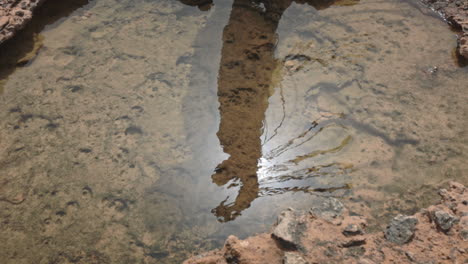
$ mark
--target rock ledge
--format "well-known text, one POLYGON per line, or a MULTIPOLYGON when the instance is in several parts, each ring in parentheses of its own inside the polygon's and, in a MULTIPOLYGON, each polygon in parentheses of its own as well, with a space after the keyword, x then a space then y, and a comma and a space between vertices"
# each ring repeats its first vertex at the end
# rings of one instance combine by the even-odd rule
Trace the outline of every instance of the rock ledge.
POLYGON ((7 40, 11 38, 19 31, 32 19, 33 11, 46 0, 0 0, 0 45, 7 40))
MULTIPOLYGON (((342 213, 338 215, 334 212, 317 214, 312 211, 306 212, 289 209, 280 215, 278 222, 273 228, 271 233, 261 234, 242 240, 230 235, 222 249, 209 252, 186 260, 183 264, 281 264, 348 263, 364 264, 381 263, 464 263, 468 257, 468 189, 461 184, 454 182, 449 182, 449 189, 442 189, 439 193, 442 198, 439 204, 431 206, 412 216, 398 215, 393 219, 384 232, 365 234, 366 220, 358 216, 350 216, 348 211, 344 207, 342 213), (320 215, 337 215, 332 219, 320 215)), ((336 208, 341 207, 336 199, 332 201, 336 208)))
POLYGON ((461 31, 458 35, 458 44, 457 51, 462 58, 468 59, 468 1, 464 0, 420 0, 427 6, 442 16, 442 17, 450 26, 456 30, 461 31))

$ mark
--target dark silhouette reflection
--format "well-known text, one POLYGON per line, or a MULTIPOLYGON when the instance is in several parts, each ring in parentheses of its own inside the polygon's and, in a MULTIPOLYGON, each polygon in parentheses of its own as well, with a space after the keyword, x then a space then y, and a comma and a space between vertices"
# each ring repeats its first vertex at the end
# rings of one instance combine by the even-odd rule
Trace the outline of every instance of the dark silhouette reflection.
MULTIPOLYGON (((230 154, 229 158, 218 165, 212 178, 217 185, 222 186, 235 179, 240 181, 240 188, 239 193, 234 202, 226 204, 226 200, 213 210, 219 221, 224 222, 233 220, 259 196, 259 184, 257 176, 258 162, 262 155, 261 140, 263 122, 268 104, 268 99, 272 92, 272 75, 279 62, 274 57, 274 51, 277 40, 276 31, 281 17, 285 10, 294 2, 302 4, 306 3, 318 9, 325 8, 331 5, 336 0, 234 0, 233 6, 228 24, 224 29, 223 36, 223 45, 218 80, 218 97, 220 105, 219 109, 221 118, 220 125, 217 135, 225 153, 230 154)), ((211 6, 213 2, 204 0, 180 0, 186 4, 201 7, 211 6)))

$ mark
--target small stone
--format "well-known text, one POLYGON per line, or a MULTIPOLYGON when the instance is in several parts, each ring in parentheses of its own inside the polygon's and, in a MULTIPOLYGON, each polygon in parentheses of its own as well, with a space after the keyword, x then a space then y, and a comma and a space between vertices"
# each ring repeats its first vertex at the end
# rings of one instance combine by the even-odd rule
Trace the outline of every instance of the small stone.
MULTIPOLYGON (((425 67, 424 72, 428 75, 435 75, 437 73, 438 69, 438 67, 436 66, 431 66, 426 68, 425 67)), ((437 161, 437 157, 436 156, 432 156, 429 162, 431 163, 435 163, 437 161)))
POLYGON ((359 225, 353 224, 349 224, 343 231, 342 233, 346 236, 351 236, 362 235, 364 233, 362 229, 359 225))
POLYGON ((346 248, 353 247, 361 246, 365 244, 366 244, 366 238, 362 236, 360 237, 355 237, 349 240, 342 243, 341 246, 342 247, 346 248))
POLYGON ((308 264, 308 263, 299 253, 295 252, 285 252, 283 260, 283 264, 308 264))
POLYGON ((408 242, 413 238, 415 230, 416 225, 418 222, 417 218, 408 216, 398 215, 394 218, 393 218, 390 224, 385 231, 385 238, 389 241, 400 245, 404 244, 408 242))
POLYGON ((277 224, 273 230, 272 237, 278 241, 283 248, 287 249, 296 250, 301 248, 301 238, 303 233, 306 229, 306 222, 304 218, 304 214, 300 212, 297 212, 292 209, 289 209, 282 212, 278 218, 277 224))
POLYGON ((415 259, 414 254, 408 251, 406 252, 405 253, 406 257, 411 261, 413 261, 411 262, 415 261, 415 259))
POLYGON ((441 211, 437 211, 432 214, 434 222, 435 222, 438 228, 444 232, 448 232, 452 227, 459 219, 451 214, 440 210, 441 211))

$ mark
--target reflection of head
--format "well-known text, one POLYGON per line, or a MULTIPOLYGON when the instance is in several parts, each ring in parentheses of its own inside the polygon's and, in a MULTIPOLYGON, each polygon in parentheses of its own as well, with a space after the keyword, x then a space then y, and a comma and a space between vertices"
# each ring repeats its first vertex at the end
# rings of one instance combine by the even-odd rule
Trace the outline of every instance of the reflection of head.
POLYGON ((194 6, 198 6, 199 9, 203 11, 206 11, 210 9, 213 4, 213 0, 180 0, 182 3, 187 5, 194 6))

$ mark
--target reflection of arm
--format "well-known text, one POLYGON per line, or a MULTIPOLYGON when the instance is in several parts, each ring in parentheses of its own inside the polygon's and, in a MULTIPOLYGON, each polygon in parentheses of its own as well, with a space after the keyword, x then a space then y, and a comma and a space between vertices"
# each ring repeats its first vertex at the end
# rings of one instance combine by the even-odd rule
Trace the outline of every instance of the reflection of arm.
POLYGON ((250 207, 252 201, 258 197, 259 185, 256 176, 255 176, 248 180, 244 180, 240 189, 239 193, 234 202, 229 204, 225 204, 226 200, 222 202, 214 209, 212 211, 217 217, 219 222, 226 222, 234 220, 237 216, 241 215, 242 211, 250 207))

